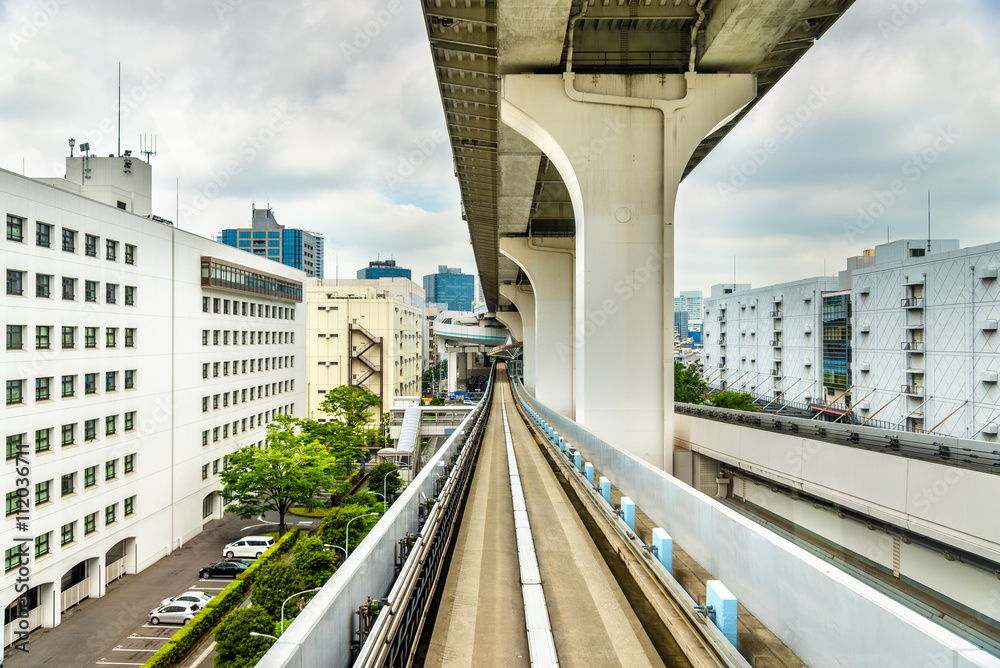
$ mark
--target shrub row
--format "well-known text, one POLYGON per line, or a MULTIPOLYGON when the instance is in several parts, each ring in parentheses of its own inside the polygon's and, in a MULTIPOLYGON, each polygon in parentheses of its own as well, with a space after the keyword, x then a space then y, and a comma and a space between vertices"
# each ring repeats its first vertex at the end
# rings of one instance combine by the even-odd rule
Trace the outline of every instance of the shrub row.
POLYGON ((216 627, 227 613, 242 603, 261 566, 282 556, 293 547, 299 536, 299 527, 293 527, 235 580, 209 602, 193 619, 174 634, 166 644, 162 647, 144 664, 142 668, 172 668, 180 664, 188 652, 216 627))

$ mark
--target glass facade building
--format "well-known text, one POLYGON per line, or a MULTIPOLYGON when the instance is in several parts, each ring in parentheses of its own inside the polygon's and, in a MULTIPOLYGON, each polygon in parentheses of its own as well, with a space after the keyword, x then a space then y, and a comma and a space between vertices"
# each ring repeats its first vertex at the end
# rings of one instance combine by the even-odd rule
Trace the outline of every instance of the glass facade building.
POLYGON ((397 266, 395 260, 389 260, 385 261, 372 261, 367 268, 358 270, 357 275, 358 279, 399 278, 411 279, 412 275, 411 270, 397 266))
POLYGON ((303 271, 309 276, 323 279, 323 237, 319 234, 298 229, 287 228, 277 223, 271 209, 259 209, 253 208, 252 228, 224 228, 219 239, 222 243, 272 260, 303 271))
POLYGON ((852 386, 851 371, 851 294, 846 294, 823 296, 823 383, 825 387, 843 391, 852 386))
POLYGON ((437 273, 424 276, 423 281, 426 303, 447 304, 445 310, 464 311, 469 312, 473 311, 473 304, 475 297, 475 276, 461 273, 461 269, 439 265, 437 273))

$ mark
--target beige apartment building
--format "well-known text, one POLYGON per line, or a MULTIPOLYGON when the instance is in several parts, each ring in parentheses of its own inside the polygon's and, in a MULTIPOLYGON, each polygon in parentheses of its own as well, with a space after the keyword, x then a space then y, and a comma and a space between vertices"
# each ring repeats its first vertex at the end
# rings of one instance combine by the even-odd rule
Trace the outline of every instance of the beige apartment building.
POLYGON ((423 290, 411 281, 400 277, 363 280, 316 280, 307 284, 306 298, 308 415, 311 419, 325 420, 328 416, 318 410, 328 391, 343 385, 364 387, 382 398, 382 413, 390 410, 396 396, 420 395, 423 312, 423 290))

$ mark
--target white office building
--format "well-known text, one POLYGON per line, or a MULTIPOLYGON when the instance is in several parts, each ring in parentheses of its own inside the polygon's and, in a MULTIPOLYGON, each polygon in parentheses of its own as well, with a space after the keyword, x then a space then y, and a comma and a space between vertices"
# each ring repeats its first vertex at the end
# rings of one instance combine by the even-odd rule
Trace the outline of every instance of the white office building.
POLYGON ((179 547, 223 513, 219 476, 229 452, 264 440, 267 423, 277 414, 305 415, 305 316, 302 272, 189 233, 150 215, 151 172, 148 164, 131 157, 99 158, 68 158, 66 179, 33 179, 0 170, 0 208, 6 216, 4 317, 7 347, 1 364, 7 392, 1 422, 6 445, 6 465, 0 474, 7 510, 1 532, 5 562, 0 598, 5 608, 4 645, 15 639, 13 624, 18 614, 18 580, 30 586, 22 601, 31 627, 58 625, 62 611, 85 597, 103 595, 108 582, 125 573, 139 572, 179 547))

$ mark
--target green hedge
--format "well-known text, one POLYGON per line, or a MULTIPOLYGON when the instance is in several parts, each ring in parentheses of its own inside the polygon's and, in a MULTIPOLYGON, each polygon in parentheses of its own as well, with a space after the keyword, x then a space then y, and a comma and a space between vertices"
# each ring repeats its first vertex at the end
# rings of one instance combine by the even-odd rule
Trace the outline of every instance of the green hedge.
POLYGON ((299 527, 293 527, 246 570, 210 601, 206 605, 191 621, 175 633, 167 643, 162 647, 144 664, 142 668, 173 668, 181 663, 188 652, 213 630, 229 611, 240 605, 247 595, 261 565, 279 558, 288 552, 295 544, 300 534, 299 527))

